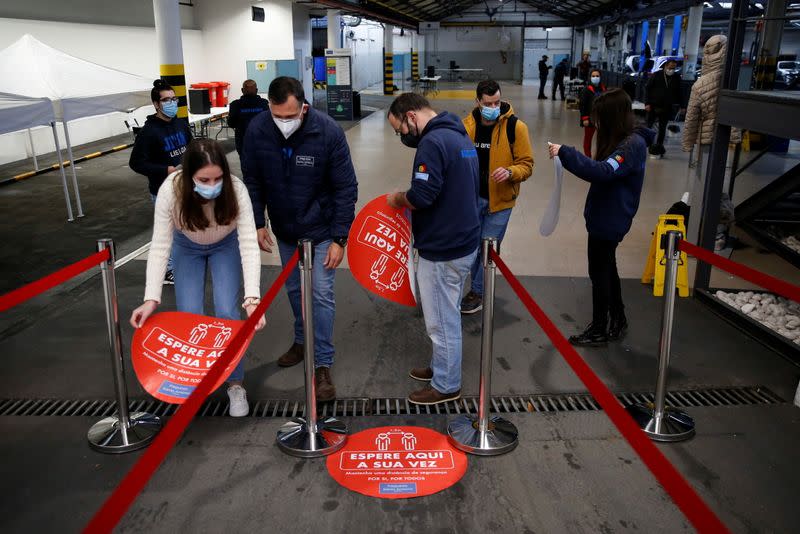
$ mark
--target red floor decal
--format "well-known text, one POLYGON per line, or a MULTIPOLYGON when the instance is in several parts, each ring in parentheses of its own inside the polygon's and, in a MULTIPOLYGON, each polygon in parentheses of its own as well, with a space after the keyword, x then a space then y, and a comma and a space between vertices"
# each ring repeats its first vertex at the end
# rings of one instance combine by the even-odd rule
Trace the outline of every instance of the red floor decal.
POLYGON ((467 455, 450 445, 446 436, 432 430, 420 427, 382 427, 366 430, 350 436, 344 448, 326 459, 328 470, 332 477, 344 487, 368 496, 392 499, 419 497, 436 493, 450 487, 461 479, 467 469, 467 455))
MULTIPOLYGON (((155 398, 169 403, 182 404, 189 396, 221 355, 244 322, 227 320, 181 312, 165 312, 152 315, 145 325, 135 331, 131 347, 131 355, 134 369, 138 379, 146 391, 155 398)), ((215 385, 214 390, 225 381, 239 362, 250 340, 247 341, 215 385)))

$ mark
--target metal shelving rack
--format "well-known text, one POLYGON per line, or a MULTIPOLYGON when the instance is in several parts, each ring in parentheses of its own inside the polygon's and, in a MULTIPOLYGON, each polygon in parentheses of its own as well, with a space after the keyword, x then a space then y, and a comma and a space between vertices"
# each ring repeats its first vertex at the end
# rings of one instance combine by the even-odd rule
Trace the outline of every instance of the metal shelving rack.
MULTIPOLYGON (((718 104, 717 124, 708 162, 700 219, 699 246, 713 251, 719 215, 719 209, 727 161, 731 129, 735 127, 783 138, 800 140, 800 94, 755 90, 737 91, 740 66, 740 52, 743 48, 749 2, 745 0, 734 0, 731 7, 726 62, 718 104)), ((698 262, 694 283, 695 296, 723 318, 737 326, 769 347, 800 365, 800 347, 718 300, 713 294, 718 288, 710 289, 711 265, 698 262)), ((798 188, 800 177, 800 164, 776 180, 770 191, 762 194, 757 193, 737 209, 737 221, 743 220, 742 229, 751 230, 754 237, 761 243, 788 259, 792 256, 758 224, 758 212, 779 199, 781 195, 792 195, 798 188)))

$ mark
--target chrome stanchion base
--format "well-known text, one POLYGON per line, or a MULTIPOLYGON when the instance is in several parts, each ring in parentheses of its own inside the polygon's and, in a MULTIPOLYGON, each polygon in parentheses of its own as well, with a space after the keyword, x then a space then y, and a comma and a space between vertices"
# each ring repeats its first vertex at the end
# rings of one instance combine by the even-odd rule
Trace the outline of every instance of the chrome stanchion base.
POLYGON ((652 403, 644 404, 639 403, 628 407, 628 411, 644 432, 654 441, 667 442, 676 442, 688 439, 695 435, 695 424, 691 416, 686 413, 671 407, 666 407, 662 418, 660 430, 657 432, 655 427, 654 408, 652 403))
POLYGON ((161 418, 145 412, 135 412, 130 414, 130 426, 126 428, 120 424, 120 420, 116 415, 102 419, 91 427, 87 436, 90 448, 99 452, 116 454, 134 451, 146 447, 155 437, 162 428, 161 418))
POLYGON ((470 454, 486 456, 500 455, 512 451, 518 444, 518 432, 516 427, 510 422, 498 416, 489 418, 489 430, 482 432, 478 429, 478 417, 474 415, 462 415, 452 420, 448 426, 448 436, 452 445, 458 449, 470 454))
POLYGON ((308 427, 304 418, 294 418, 282 426, 277 432, 277 445, 284 452, 292 456, 304 458, 313 458, 327 456, 337 451, 343 447, 347 439, 347 425, 333 417, 317 421, 317 431, 311 431, 308 427))

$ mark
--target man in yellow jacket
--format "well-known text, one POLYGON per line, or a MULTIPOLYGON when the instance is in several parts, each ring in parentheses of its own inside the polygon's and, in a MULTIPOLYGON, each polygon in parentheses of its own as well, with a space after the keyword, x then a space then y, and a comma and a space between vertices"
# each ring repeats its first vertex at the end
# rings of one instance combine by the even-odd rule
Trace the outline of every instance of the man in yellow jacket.
MULTIPOLYGON (((516 117, 510 104, 501 100, 500 84, 493 80, 484 80, 479 83, 476 90, 476 107, 463 121, 467 133, 474 143, 478 154, 480 171, 479 209, 482 238, 494 237, 502 241, 520 189, 520 184, 531 176, 534 164, 528 129, 524 122, 516 117)), ((482 260, 479 254, 471 268, 472 289, 461 301, 461 314, 476 313, 482 309, 483 282, 482 260)))

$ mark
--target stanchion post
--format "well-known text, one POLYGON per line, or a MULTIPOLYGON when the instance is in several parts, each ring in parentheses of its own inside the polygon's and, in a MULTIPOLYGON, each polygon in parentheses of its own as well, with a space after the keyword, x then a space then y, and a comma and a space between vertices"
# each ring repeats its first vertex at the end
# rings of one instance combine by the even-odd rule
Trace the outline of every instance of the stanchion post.
POLYGON ((331 416, 319 422, 317 413, 315 383, 315 349, 313 307, 313 260, 314 246, 312 240, 304 239, 299 242, 301 278, 301 302, 303 321, 304 343, 304 359, 306 398, 305 413, 303 418, 294 418, 280 428, 277 435, 277 443, 280 449, 292 456, 307 458, 321 457, 334 453, 343 447, 346 441, 347 433, 347 425, 331 416))
POLYGON ((664 287, 664 300, 659 348, 659 361, 654 404, 644 404, 640 403, 630 406, 628 410, 646 434, 655 441, 676 442, 691 438, 696 433, 693 419, 686 413, 666 405, 667 378, 670 360, 678 266, 680 255, 678 244, 683 237, 680 232, 672 230, 666 233, 660 246, 665 249, 666 269, 664 287))
POLYGON ((112 239, 102 239, 97 241, 98 252, 109 250, 109 259, 100 264, 104 289, 108 336, 109 342, 117 408, 117 414, 103 419, 91 427, 87 437, 91 448, 97 451, 107 453, 122 453, 137 450, 147 446, 161 429, 162 423, 158 417, 145 412, 129 413, 127 387, 125 379, 122 345, 114 267, 115 255, 112 239))
POLYGON ((484 288, 482 318, 481 357, 481 368, 479 388, 479 400, 478 415, 462 415, 452 420, 448 426, 448 437, 454 447, 471 454, 487 456, 499 455, 513 450, 518 445, 518 430, 512 423, 498 416, 490 417, 491 383, 493 356, 493 342, 495 287, 496 266, 491 258, 491 251, 497 251, 498 243, 495 238, 483 238, 481 249, 484 273, 484 288))

